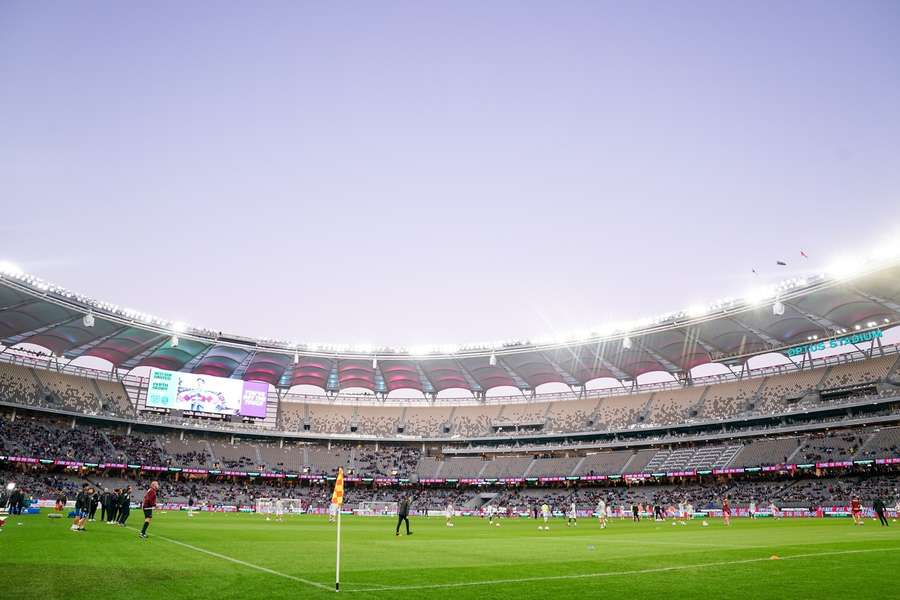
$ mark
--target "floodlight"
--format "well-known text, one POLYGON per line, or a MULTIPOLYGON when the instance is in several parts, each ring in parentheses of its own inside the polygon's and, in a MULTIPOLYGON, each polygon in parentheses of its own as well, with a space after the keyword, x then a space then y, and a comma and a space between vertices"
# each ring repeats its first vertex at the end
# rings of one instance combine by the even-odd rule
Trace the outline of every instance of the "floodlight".
POLYGON ((0 261, 0 274, 15 277, 21 277, 24 275, 24 271, 17 265, 11 262, 5 261, 0 261))
POLYGON ((179 338, 178 336, 173 334, 171 337, 171 347, 177 347, 179 344, 179 338))
POLYGON ((630 337, 627 337, 623 338, 622 343, 623 349, 628 350, 632 349, 632 341, 630 337))
POLYGON ((94 326, 95 320, 92 312, 89 312, 83 316, 83 325, 89 328, 94 326))
POLYGON ((375 358, 373 355, 372 362, 372 367, 373 369, 377 369, 378 365, 378 361, 376 356, 375 358))
POLYGON ((489 359, 489 365, 492 366, 496 366, 497 362, 497 360, 496 356, 494 352, 492 352, 489 359))
POLYGON ((785 313, 785 305, 779 300, 774 303, 772 307, 773 315, 780 316, 785 313))

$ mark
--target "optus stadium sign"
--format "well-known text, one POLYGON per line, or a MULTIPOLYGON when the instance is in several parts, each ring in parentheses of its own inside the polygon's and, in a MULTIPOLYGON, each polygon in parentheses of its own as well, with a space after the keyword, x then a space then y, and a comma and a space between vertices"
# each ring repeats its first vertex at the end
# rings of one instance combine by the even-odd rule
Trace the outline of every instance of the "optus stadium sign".
POLYGON ((815 353, 848 345, 852 345, 875 340, 884 336, 881 328, 873 330, 859 333, 820 341, 793 347, 788 349, 786 353, 788 357, 792 357, 802 355, 806 353, 815 353))

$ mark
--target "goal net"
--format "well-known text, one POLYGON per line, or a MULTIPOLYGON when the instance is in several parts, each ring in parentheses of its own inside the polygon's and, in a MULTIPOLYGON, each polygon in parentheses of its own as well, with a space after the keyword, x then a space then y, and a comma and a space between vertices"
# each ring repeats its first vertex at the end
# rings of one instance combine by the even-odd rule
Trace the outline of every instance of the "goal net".
POLYGON ((365 516, 378 516, 397 515, 398 502, 372 501, 367 501, 365 502, 360 502, 357 510, 357 514, 365 516))
POLYGON ((303 504, 301 499, 283 498, 258 498, 256 502, 256 512, 263 514, 274 514, 281 512, 284 514, 302 514, 303 510, 303 504))

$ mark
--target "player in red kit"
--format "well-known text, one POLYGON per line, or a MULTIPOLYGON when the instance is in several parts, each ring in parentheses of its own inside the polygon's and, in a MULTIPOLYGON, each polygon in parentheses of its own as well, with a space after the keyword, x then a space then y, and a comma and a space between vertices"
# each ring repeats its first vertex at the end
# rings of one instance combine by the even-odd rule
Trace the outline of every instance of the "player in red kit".
POLYGON ((731 510, 729 499, 725 497, 722 502, 722 510, 724 522, 725 526, 730 526, 731 510))
POLYGON ((153 481, 144 496, 142 503, 142 507, 144 514, 144 523, 139 537, 146 539, 147 537, 146 532, 151 522, 153 509, 156 505, 157 499, 157 491, 159 487, 159 483, 157 481, 153 481))
POLYGON ((858 496, 854 496, 851 501, 851 512, 853 520, 855 525, 863 525, 862 516, 862 508, 861 503, 858 496))

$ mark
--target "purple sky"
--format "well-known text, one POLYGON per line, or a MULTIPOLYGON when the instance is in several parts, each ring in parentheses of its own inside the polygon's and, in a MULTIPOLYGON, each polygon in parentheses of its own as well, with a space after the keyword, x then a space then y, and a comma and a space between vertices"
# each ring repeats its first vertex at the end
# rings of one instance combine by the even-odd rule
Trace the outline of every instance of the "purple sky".
POLYGON ((314 342, 413 344, 488 341, 587 328, 607 321, 637 318, 741 293, 755 284, 823 266, 837 255, 870 246, 900 223, 900 8, 897 2, 602 3, 598 2, 186 3, 4 2, 0 6, 0 257, 54 282, 114 302, 214 329, 314 342), (812 257, 799 265, 800 247, 812 257))

